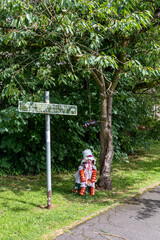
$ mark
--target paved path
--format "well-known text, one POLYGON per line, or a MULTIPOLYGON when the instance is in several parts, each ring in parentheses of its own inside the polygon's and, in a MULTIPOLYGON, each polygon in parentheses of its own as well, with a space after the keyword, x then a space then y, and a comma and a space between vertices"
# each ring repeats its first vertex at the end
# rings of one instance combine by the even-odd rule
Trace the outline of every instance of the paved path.
POLYGON ((55 238, 57 240, 105 240, 103 239, 112 240, 160 240, 160 186, 155 188, 129 200, 120 205, 113 208, 75 227, 68 232, 55 238), (105 232, 112 234, 108 235, 103 232, 105 232))

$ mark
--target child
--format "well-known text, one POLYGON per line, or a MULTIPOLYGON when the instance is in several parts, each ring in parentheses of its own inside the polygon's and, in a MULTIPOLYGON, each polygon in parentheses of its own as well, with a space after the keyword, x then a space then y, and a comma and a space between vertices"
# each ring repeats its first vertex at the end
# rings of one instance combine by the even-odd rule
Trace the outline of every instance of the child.
POLYGON ((75 178, 76 184, 73 191, 75 193, 79 190, 79 194, 83 196, 86 190, 86 188, 90 188, 90 193, 91 195, 95 195, 95 185, 97 173, 97 169, 95 165, 96 163, 95 157, 93 156, 91 150, 89 149, 87 149, 83 151, 83 157, 80 165, 77 172, 75 174, 75 178), (79 188, 80 186, 80 190, 79 188))

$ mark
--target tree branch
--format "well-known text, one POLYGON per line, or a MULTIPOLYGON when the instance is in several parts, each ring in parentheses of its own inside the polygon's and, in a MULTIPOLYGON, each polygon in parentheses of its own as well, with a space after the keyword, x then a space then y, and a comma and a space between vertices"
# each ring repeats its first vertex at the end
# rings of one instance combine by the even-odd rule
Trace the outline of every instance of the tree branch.
POLYGON ((134 94, 137 90, 147 89, 150 89, 158 86, 159 84, 160 86, 160 79, 157 79, 159 80, 155 80, 150 82, 145 82, 137 83, 133 89, 132 91, 133 91, 134 94))
POLYGON ((120 74, 123 72, 125 63, 126 61, 126 55, 123 53, 121 53, 119 57, 119 61, 118 59, 119 62, 118 69, 116 69, 115 74, 114 73, 111 89, 111 90, 113 93, 116 88, 120 78, 120 74))
POLYGON ((102 84, 99 78, 95 72, 95 70, 92 70, 91 73, 93 77, 97 84, 98 84, 99 88, 102 88, 102 84))
POLYGON ((52 18, 54 18, 52 14, 49 10, 47 6, 43 0, 41 0, 41 1, 48 13, 52 20, 52 18))

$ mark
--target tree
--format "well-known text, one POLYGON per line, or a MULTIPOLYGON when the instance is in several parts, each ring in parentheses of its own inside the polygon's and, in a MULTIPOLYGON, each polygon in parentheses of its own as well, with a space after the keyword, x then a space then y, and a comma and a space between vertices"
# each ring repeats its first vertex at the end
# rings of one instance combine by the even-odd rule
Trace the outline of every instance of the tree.
POLYGON ((2 54, 9 54, 10 62, 4 63, 6 69, 2 70, 2 77, 7 77, 12 79, 1 92, 5 95, 7 91, 11 94, 19 96, 24 91, 32 93, 37 92, 38 87, 43 81, 43 85, 47 87, 53 85, 55 81, 67 83, 72 79, 73 82, 80 81, 81 76, 92 79, 96 82, 100 96, 100 119, 101 123, 100 138, 101 151, 100 154, 100 177, 97 183, 98 187, 104 189, 112 189, 111 174, 111 165, 114 153, 112 130, 112 103, 119 81, 129 78, 128 84, 134 92, 139 88, 148 85, 152 86, 159 83, 159 71, 157 63, 157 58, 159 54, 159 23, 160 11, 158 1, 129 0, 123 1, 119 0, 115 1, 102 0, 83 1, 79 0, 57 1, 50 0, 32 1, 27 0, 22 2, 19 0, 12 2, 8 0, 1 3, 1 21, 0 23, 2 35, 1 34, 2 54))

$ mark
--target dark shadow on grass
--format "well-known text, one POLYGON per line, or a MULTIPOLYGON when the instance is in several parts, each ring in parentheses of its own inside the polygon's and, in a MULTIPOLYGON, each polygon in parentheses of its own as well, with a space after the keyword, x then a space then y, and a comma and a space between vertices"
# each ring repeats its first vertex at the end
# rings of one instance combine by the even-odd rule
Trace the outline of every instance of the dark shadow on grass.
MULTIPOLYGON (((64 175, 59 175, 55 177, 53 176, 54 181, 53 184, 53 192, 59 193, 59 194, 63 195, 63 197, 70 201, 73 201, 78 198, 81 199, 78 201, 82 202, 81 198, 82 199, 86 199, 84 195, 84 197, 80 196, 75 196, 71 191, 75 183, 74 176, 74 175, 69 177, 69 178, 64 181, 63 176, 64 175), (61 184, 63 181, 63 185, 61 184)), ((147 159, 150 159, 149 161, 145 160, 136 160, 136 164, 134 166, 134 161, 132 165, 132 163, 123 165, 122 168, 128 171, 137 171, 135 170, 148 172, 151 171, 155 171, 155 174, 160 171, 160 159, 154 159, 155 156, 151 154, 147 154, 147 159)), ((113 189, 115 184, 116 187, 117 185, 117 190, 120 189, 129 189, 131 190, 133 185, 141 181, 141 178, 137 179, 135 179, 135 177, 131 175, 126 177, 122 175, 117 178, 113 180, 113 189)), ((101 204, 103 203, 99 200, 104 198, 104 197, 114 198, 114 196, 111 191, 105 191, 105 196, 102 193, 102 195, 97 192, 95 197, 86 197, 90 199, 93 198, 95 203, 97 200, 97 204, 101 204)))
POLYGON ((4 200, 4 202, 2 202, 2 205, 7 208, 13 211, 18 211, 16 212, 23 211, 28 211, 28 210, 25 206, 24 208, 22 207, 14 207, 16 206, 12 207, 8 205, 10 204, 7 204, 7 201, 10 201, 24 204, 29 205, 31 205, 35 207, 40 208, 40 205, 37 205, 31 202, 27 201, 25 201, 17 199, 2 197, 0 197, 0 199, 4 200))
POLYGON ((23 176, 23 180, 21 180, 21 177, 16 177, 12 176, 4 177, 5 178, 1 177, 0 180, 0 192, 11 191, 16 195, 24 195, 24 192, 29 191, 42 191, 42 189, 46 190, 46 176, 44 175, 39 175, 31 178, 30 176, 23 176))
MULTIPOLYGON (((90 194, 86 195, 86 193, 84 196, 76 195, 73 193, 72 192, 72 188, 74 187, 75 183, 74 179, 74 175, 68 179, 64 181, 63 185, 59 184, 63 181, 63 176, 58 176, 55 178, 54 179, 53 192, 53 196, 54 198, 54 193, 60 194, 68 201, 73 202, 75 201, 80 203, 81 204, 87 204, 87 203, 100 205, 105 207, 107 204, 111 204, 111 202, 115 199, 117 199, 116 193, 113 191, 96 191, 95 196, 91 196, 90 194), (58 186, 61 185, 60 187, 58 186)), ((128 186, 128 187, 133 185, 136 180, 128 178, 125 178, 125 179, 122 177, 117 180, 120 181, 126 185, 126 181, 128 186)), ((120 197, 121 196, 118 196, 118 200, 120 197)))

